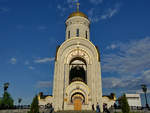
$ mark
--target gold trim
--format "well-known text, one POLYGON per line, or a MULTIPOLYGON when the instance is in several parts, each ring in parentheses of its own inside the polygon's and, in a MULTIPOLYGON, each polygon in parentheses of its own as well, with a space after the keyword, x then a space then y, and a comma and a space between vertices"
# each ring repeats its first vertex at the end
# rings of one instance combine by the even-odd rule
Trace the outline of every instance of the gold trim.
POLYGON ((69 17, 68 18, 68 19, 75 16, 80 16, 85 18, 88 19, 88 18, 84 13, 80 12, 75 12, 71 13, 69 17))
MULTIPOLYGON (((95 49, 97 53, 97 59, 99 62, 99 57, 98 52, 94 44, 90 41, 84 38, 79 37, 81 38, 77 37, 71 37, 71 38, 64 41, 59 48, 57 52, 58 55, 59 53, 61 48, 63 48, 65 44, 69 42, 70 41, 78 39, 83 40, 85 40, 89 42, 95 49)), ((57 59, 57 58, 56 57, 56 59, 57 59)))

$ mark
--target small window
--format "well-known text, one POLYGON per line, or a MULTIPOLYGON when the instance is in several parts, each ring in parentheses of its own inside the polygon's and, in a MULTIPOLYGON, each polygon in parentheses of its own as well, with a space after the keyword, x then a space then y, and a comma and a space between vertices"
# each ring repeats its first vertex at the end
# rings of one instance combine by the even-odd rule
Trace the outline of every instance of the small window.
POLYGON ((77 37, 79 37, 79 29, 77 29, 76 34, 77 37))
POLYGON ((85 35, 86 33, 86 40, 88 36, 87 31, 86 30, 85 35))
POLYGON ((70 31, 68 31, 68 40, 70 37, 70 31))

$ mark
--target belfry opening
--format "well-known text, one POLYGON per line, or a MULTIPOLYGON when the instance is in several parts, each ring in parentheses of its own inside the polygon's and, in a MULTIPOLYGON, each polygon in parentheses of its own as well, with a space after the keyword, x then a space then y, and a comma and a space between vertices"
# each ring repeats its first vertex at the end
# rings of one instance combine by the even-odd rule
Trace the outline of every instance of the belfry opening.
POLYGON ((79 57, 75 57, 77 58, 72 59, 69 65, 70 69, 69 76, 69 84, 71 84, 73 82, 77 81, 84 82, 86 84, 87 83, 87 79, 86 75, 87 71, 87 67, 86 63, 84 59, 79 57))

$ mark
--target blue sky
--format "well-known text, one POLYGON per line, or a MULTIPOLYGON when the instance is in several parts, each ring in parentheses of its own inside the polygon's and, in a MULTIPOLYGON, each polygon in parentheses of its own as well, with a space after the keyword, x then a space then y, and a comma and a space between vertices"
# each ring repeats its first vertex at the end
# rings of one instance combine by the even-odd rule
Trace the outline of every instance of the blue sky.
MULTIPOLYGON (((10 83, 9 91, 16 102, 19 97, 23 98, 23 104, 29 104, 31 101, 33 96, 42 90, 46 94, 52 94, 52 84, 54 68, 54 58, 57 45, 60 45, 65 39, 65 21, 71 12, 75 11, 75 0, 0 0, 0 96, 2 96, 3 88, 3 83, 8 82, 10 83)), ((101 55, 102 74, 103 82, 103 94, 105 95, 114 92, 119 96, 123 93, 141 93, 140 85, 143 83, 147 84, 149 90, 150 88, 150 18, 150 13, 149 0, 86 0, 80 0, 80 11, 84 12, 91 19, 91 41, 99 47, 101 55)), ((144 104, 144 99, 141 100, 144 104)))

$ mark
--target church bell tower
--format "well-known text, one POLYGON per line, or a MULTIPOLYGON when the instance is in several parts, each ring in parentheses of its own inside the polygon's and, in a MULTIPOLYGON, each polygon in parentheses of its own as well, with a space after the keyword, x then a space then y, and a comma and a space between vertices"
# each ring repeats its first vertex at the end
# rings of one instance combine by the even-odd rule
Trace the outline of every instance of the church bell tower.
POLYGON ((90 21, 87 16, 83 13, 79 11, 79 3, 77 3, 77 11, 72 13, 67 19, 66 22, 66 39, 58 49, 57 49, 55 61, 54 81, 53 86, 53 104, 54 108, 56 111, 61 110, 92 110, 92 105, 96 106, 98 103, 102 112, 103 108, 102 95, 101 70, 100 59, 100 54, 98 49, 90 40, 90 21))

